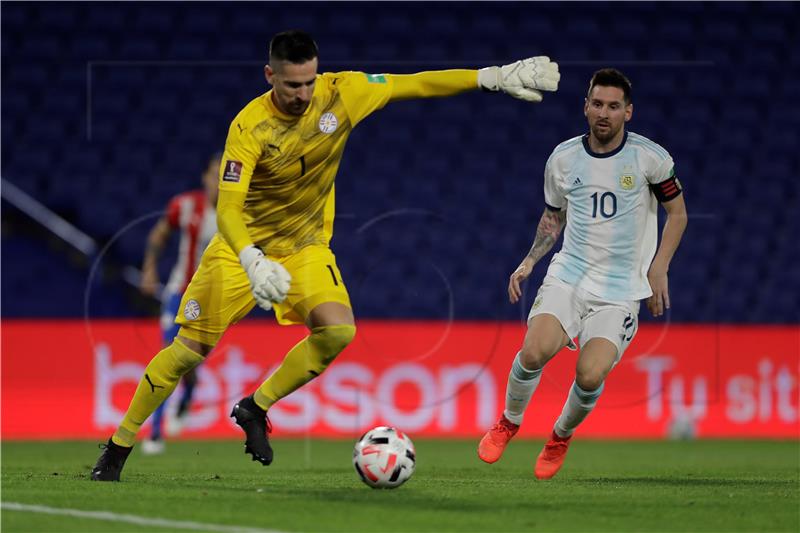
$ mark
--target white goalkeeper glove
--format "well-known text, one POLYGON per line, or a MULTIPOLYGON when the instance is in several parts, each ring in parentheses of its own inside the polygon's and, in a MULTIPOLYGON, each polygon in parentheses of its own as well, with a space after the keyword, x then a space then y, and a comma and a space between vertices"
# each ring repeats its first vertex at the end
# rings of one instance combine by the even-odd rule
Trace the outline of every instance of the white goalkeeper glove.
POLYGON ((532 102, 541 102, 543 97, 541 91, 557 91, 560 75, 557 63, 550 61, 549 57, 543 56, 539 56, 521 60, 500 67, 496 66, 484 68, 478 71, 478 84, 482 89, 493 92, 502 91, 516 98, 532 102))
POLYGON ((252 292, 257 304, 265 310, 270 310, 273 303, 281 303, 286 297, 290 286, 291 276, 281 264, 267 259, 259 248, 252 245, 242 250, 239 255, 240 261, 248 276, 252 292))

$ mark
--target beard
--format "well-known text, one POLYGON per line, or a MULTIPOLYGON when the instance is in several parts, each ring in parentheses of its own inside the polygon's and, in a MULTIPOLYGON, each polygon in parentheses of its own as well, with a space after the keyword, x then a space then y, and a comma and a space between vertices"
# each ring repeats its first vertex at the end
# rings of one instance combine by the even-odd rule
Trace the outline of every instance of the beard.
POLYGON ((292 101, 287 105, 287 109, 291 115, 299 116, 304 114, 311 102, 296 102, 292 101))
POLYGON ((597 123, 591 127, 591 131, 593 135, 596 139, 602 143, 606 143, 614 139, 614 137, 620 132, 621 126, 615 129, 609 124, 605 124, 604 127, 600 127, 597 123))

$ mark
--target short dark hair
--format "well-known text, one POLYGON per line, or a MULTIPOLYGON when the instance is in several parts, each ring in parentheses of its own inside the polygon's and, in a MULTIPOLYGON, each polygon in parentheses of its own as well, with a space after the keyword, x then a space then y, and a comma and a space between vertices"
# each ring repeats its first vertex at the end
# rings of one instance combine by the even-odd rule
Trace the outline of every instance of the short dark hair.
POLYGON ((632 87, 630 81, 623 73, 616 69, 612 68, 607 68, 596 71, 593 75, 590 81, 587 97, 591 97, 592 90, 596 86, 607 86, 619 88, 623 91, 625 103, 630 105, 632 98, 632 87))
POLYGON ((270 42, 269 49, 269 58, 271 62, 278 60, 287 61, 297 64, 306 62, 318 57, 319 52, 317 45, 313 39, 308 33, 298 30, 289 30, 274 35, 270 42))

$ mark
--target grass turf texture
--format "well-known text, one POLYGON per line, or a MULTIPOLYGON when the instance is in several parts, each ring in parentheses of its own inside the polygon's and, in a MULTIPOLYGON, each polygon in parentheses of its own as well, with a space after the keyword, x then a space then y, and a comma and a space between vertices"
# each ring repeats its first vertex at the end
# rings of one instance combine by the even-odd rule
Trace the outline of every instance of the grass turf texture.
MULTIPOLYGON (((90 483, 88 472, 101 451, 91 442, 2 442, 2 501, 191 521, 289 531, 611 531, 800 531, 800 442, 729 441, 651 442, 592 441, 575 439, 560 475, 549 481, 536 481, 531 468, 543 442, 514 440, 500 462, 487 466, 476 457, 476 440, 415 440, 418 460, 416 474, 399 490, 377 491, 361 483, 351 465, 352 441, 275 440, 276 462, 266 468, 249 460, 238 441, 197 441, 169 442, 165 456, 145 457, 135 449, 123 471, 121 483, 90 483)), ((2 510, 2 532, 45 531, 74 532, 81 531, 166 531, 170 529, 60 516, 2 510)))

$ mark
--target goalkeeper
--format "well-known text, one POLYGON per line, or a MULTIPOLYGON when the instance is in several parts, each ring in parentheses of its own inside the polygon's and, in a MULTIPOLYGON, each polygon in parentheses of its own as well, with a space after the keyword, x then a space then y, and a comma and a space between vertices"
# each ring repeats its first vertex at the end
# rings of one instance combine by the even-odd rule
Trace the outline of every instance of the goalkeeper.
POLYGON ((248 103, 231 122, 220 169, 217 214, 219 233, 212 239, 191 282, 183 296, 176 320, 181 327, 173 343, 155 355, 147 366, 125 416, 92 471, 92 480, 117 481, 141 425, 175 388, 181 377, 203 361, 229 326, 243 318, 256 304, 265 309, 274 309, 279 324, 305 324, 311 333, 288 352, 282 363, 255 392, 236 403, 231 414, 246 436, 245 451, 265 466, 274 458, 267 436, 271 429, 266 413, 272 405, 323 372, 356 335, 350 299, 330 246, 334 212, 334 180, 349 134, 359 122, 388 103, 417 98, 446 97, 473 90, 500 91, 529 102, 541 102, 543 91, 556 91, 560 77, 557 64, 544 57, 528 58, 505 66, 471 70, 446 70, 404 75, 371 75, 360 72, 318 73, 318 47, 311 37, 302 31, 290 31, 275 35, 271 41, 265 76, 272 89, 248 103))

